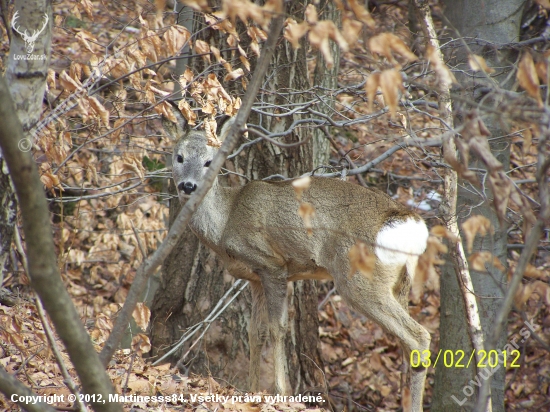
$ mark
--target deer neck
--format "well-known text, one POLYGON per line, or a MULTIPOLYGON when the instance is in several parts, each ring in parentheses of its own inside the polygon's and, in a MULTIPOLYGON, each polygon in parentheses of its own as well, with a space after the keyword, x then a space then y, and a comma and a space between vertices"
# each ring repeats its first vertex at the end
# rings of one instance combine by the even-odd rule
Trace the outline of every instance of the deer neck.
POLYGON ((190 221, 190 227, 197 235, 201 241, 216 251, 216 247, 219 243, 228 220, 229 215, 233 205, 237 189, 222 187, 216 178, 211 188, 202 201, 195 212, 190 221))

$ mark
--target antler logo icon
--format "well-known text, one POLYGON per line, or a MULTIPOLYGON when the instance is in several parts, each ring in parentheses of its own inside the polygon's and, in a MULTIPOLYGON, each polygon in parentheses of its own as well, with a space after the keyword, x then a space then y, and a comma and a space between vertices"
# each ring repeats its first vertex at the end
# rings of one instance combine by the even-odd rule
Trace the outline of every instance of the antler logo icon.
POLYGON ((26 44, 26 50, 29 54, 33 52, 35 46, 35 42, 38 37, 45 29, 48 23, 49 19, 46 13, 44 13, 44 18, 45 20, 43 26, 40 30, 33 30, 32 35, 29 35, 26 30, 23 32, 20 31, 19 27, 16 26, 17 20, 19 17, 19 13, 20 12, 16 11, 12 19, 11 28, 12 26, 13 30, 21 35, 26 44))

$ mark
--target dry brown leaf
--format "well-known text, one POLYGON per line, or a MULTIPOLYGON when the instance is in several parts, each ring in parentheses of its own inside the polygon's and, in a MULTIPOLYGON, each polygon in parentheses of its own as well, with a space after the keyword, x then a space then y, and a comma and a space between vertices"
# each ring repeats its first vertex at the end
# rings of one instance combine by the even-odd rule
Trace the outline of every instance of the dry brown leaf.
POLYGON ((309 29, 309 25, 305 22, 297 23, 294 19, 288 18, 286 24, 284 31, 284 38, 289 41, 294 49, 300 48, 300 39, 307 33, 309 29))
POLYGON ((89 18, 93 21, 94 20, 93 15, 93 6, 90 0, 80 0, 80 4, 84 9, 89 18))
POLYGON ((224 77, 224 81, 230 81, 235 80, 239 78, 244 75, 244 72, 242 68, 239 68, 229 73, 224 77))
POLYGON ((432 66, 438 78, 439 82, 445 85, 449 85, 457 82, 457 81, 454 75, 444 62, 441 60, 440 55, 435 47, 428 45, 426 52, 426 57, 432 66))
POLYGON ((518 71, 516 76, 521 87, 526 90, 528 94, 536 100, 540 108, 543 104, 540 92, 540 84, 535 65, 534 64, 533 59, 530 53, 526 52, 520 61, 518 71))
POLYGON ((422 279, 429 279, 432 275, 437 276, 435 269, 435 265, 441 265, 446 262, 438 257, 440 253, 447 253, 448 250, 446 246, 442 243, 434 236, 431 236, 428 238, 426 250, 419 258, 415 276, 415 279, 419 277, 422 279))
POLYGON ((109 122, 110 118, 110 114, 108 110, 94 97, 87 97, 88 102, 93 110, 99 117, 100 118, 103 125, 109 129, 110 127, 109 122))
POLYGON ((437 226, 432 227, 430 231, 431 234, 435 236, 447 238, 453 242, 456 242, 458 239, 456 235, 450 231, 444 226, 440 225, 435 225, 437 226))
POLYGON ((177 25, 172 26, 164 33, 163 38, 165 41, 169 51, 171 55, 177 55, 189 40, 191 36, 191 34, 187 28, 177 25))
POLYGON ((90 52, 94 53, 93 49, 92 44, 97 41, 93 35, 87 31, 81 30, 75 36, 78 42, 84 49, 89 51, 90 52))
POLYGON ((474 215, 468 219, 462 224, 462 228, 465 234, 467 242, 467 249, 470 254, 472 251, 474 240, 476 235, 484 236, 489 233, 493 234, 494 230, 491 223, 489 219, 481 215, 474 215))
POLYGON ((171 106, 168 102, 164 101, 155 106, 155 111, 168 119, 173 123, 177 123, 177 120, 172 110, 171 106))
POLYGON ((316 9, 314 5, 312 4, 308 4, 306 8, 305 13, 306 21, 310 24, 314 24, 318 22, 318 14, 316 9))
POLYGON ((510 179, 504 171, 490 172, 488 182, 494 197, 493 201, 494 207, 500 222, 502 223, 506 218, 507 209, 511 194, 516 192, 510 179))
POLYGON ((486 61, 483 57, 478 55, 473 54, 469 56, 469 62, 470 68, 474 71, 483 71, 486 73, 490 74, 495 72, 495 70, 487 65, 486 61))
POLYGON ((385 32, 370 38, 368 42, 368 46, 372 53, 374 53, 386 57, 389 62, 394 65, 398 65, 398 61, 394 58, 393 53, 400 55, 409 61, 414 61, 418 59, 416 55, 412 52, 400 38, 393 34, 385 32))
POLYGON ((550 285, 544 282, 536 281, 520 285, 514 297, 514 302, 518 308, 522 308, 525 303, 536 292, 541 298, 545 299, 547 303, 550 299, 550 285))
POLYGON ((528 264, 526 268, 523 276, 529 278, 547 281, 549 280, 549 276, 544 274, 543 270, 538 270, 537 268, 530 264, 528 264))
POLYGON ((548 78, 548 61, 546 60, 544 61, 539 61, 535 63, 535 65, 536 71, 541 83, 543 84, 547 84, 548 78))
POLYGON ((254 26, 249 26, 247 29, 247 33, 253 41, 257 42, 258 44, 260 41, 264 41, 267 40, 267 34, 265 31, 258 27, 254 26))
POLYGON ((148 336, 142 333, 140 333, 133 337, 131 345, 133 351, 141 355, 141 354, 149 352, 151 349, 151 344, 148 336))
POLYGON ((523 131, 522 136, 523 134, 523 139, 522 152, 524 156, 528 154, 530 150, 532 143, 532 133, 530 129, 531 128, 527 128, 523 131))
POLYGON ((210 8, 208 5, 208 1, 206 0, 181 0, 181 3, 195 10, 199 11, 210 12, 210 8))
POLYGON ((195 125, 195 120, 197 119, 197 115, 194 113, 189 104, 186 100, 183 99, 179 101, 178 106, 179 109, 190 125, 195 125))
POLYGON ((359 38, 362 28, 362 24, 356 20, 344 16, 342 23, 342 35, 349 45, 355 44, 359 38))
POLYGON ((338 44, 341 50, 345 52, 349 50, 349 46, 346 40, 342 35, 333 21, 328 20, 324 20, 317 23, 316 29, 325 31, 329 34, 329 38, 338 44))
POLYGON ((251 68, 251 66, 249 60, 244 56, 239 56, 239 58, 241 62, 248 72, 250 72, 251 68))
POLYGON ((138 327, 139 327, 145 332, 149 324, 151 313, 150 309, 142 302, 137 303, 132 315, 138 327))
POLYGON ((71 92, 83 89, 80 83, 80 82, 72 78, 68 75, 66 71, 63 70, 60 75, 59 78, 59 82, 61 86, 62 87, 66 90, 70 91, 71 92))
POLYGON ((296 196, 299 201, 301 201, 302 195, 304 191, 310 187, 311 183, 311 177, 309 176, 306 176, 299 178, 292 181, 292 186, 295 192, 296 196))
POLYGON ((299 216, 303 219, 307 232, 308 236, 312 236, 313 232, 312 220, 315 215, 315 210, 312 204, 305 202, 301 202, 298 211, 299 216))
POLYGON ((374 109, 374 101, 376 93, 380 84, 380 80, 381 72, 375 72, 368 77, 366 82, 365 89, 367 95, 368 105, 368 110, 372 113, 374 109))
POLYGON ((210 146, 217 148, 221 147, 222 143, 218 138, 216 131, 217 125, 215 119, 209 119, 204 121, 204 125, 205 133, 207 137, 207 145, 210 146))
POLYGON ((349 5, 353 11, 357 19, 366 25, 370 28, 375 28, 376 25, 374 20, 371 15, 365 7, 357 0, 348 0, 349 5))
POLYGON ((201 57, 203 57, 209 64, 211 63, 210 54, 210 46, 204 41, 199 39, 195 41, 195 53, 202 55, 201 57))
POLYGON ((350 271, 349 276, 352 276, 358 271, 369 279, 372 279, 373 272, 376 264, 376 256, 370 251, 365 243, 358 241, 352 247, 349 252, 348 255, 350 262, 350 271))
POLYGON ((64 191, 63 187, 62 187, 58 176, 50 171, 46 171, 40 178, 41 181, 47 189, 51 190, 51 192, 54 196, 55 198, 55 192, 53 189, 54 187, 62 191, 64 191))
POLYGON ((502 264, 498 258, 488 251, 480 251, 470 255, 469 259, 468 259, 473 269, 480 272, 487 272, 487 264, 495 267, 501 271, 505 271, 505 267, 502 264))
POLYGON ((542 7, 546 9, 550 9, 550 0, 535 0, 537 4, 538 4, 542 7))
POLYGON ((392 117, 394 117, 397 111, 399 100, 399 96, 398 91, 399 89, 403 91, 405 90, 403 84, 402 75, 398 70, 394 69, 389 69, 381 72, 380 79, 380 86, 385 102, 388 106, 392 117))

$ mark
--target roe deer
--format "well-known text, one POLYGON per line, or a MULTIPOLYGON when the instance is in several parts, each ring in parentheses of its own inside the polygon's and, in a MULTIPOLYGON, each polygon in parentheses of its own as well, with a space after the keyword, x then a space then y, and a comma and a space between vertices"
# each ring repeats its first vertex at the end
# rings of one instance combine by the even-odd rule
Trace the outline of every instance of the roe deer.
MULTIPOLYGON (((425 222, 415 213, 405 208, 383 192, 338 180, 319 177, 312 179, 310 185, 302 194, 302 200, 313 205, 315 212, 312 222, 312 232, 308 235, 302 219, 297 212, 299 205, 291 181, 273 182, 253 181, 240 188, 222 187, 216 180, 190 220, 190 227, 202 241, 220 256, 230 273, 236 278, 249 280, 253 298, 249 329, 250 361, 249 378, 251 391, 259 391, 261 350, 269 332, 273 343, 276 393, 286 394, 286 365, 284 339, 287 328, 287 282, 304 279, 333 279, 340 294, 354 309, 373 320, 385 330, 398 338, 407 360, 412 350, 429 350, 430 334, 408 314, 408 295, 419 257, 426 247, 428 232, 425 222), (350 274, 350 259, 348 255, 357 240, 363 241, 375 256, 375 266, 370 277, 359 272, 350 274)), ((185 202, 186 198, 201 185, 203 176, 218 149, 208 145, 205 131, 191 130, 179 110, 174 110, 178 123, 163 119, 164 130, 175 140, 172 171, 180 202, 185 202)), ((410 388, 412 411, 421 412, 426 368, 410 370, 410 388)), ((234 120, 230 119, 218 127, 220 141, 225 137, 234 120)))

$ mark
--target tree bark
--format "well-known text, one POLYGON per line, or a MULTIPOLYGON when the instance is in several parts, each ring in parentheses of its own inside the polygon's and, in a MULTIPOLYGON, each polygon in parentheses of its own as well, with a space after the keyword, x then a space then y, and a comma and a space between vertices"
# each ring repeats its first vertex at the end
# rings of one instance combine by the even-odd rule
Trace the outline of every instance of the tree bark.
MULTIPOLYGON (((182 330, 204 319, 234 280, 223 268, 215 255, 189 232, 183 235, 175 250, 163 266, 163 278, 152 307, 152 332, 153 354, 161 354, 181 336, 182 330)), ((248 322, 250 318, 250 292, 246 289, 213 324, 201 343, 188 357, 190 371, 202 375, 209 374, 227 381, 240 388, 248 388, 248 322)), ((287 343, 288 370, 293 372, 289 378, 292 391, 298 393, 309 387, 317 387, 323 382, 322 363, 318 349, 317 289, 312 281, 294 283, 289 299, 289 333, 287 343)), ((233 164, 228 167, 252 179, 259 179, 275 174, 294 177, 311 170, 317 162, 326 162, 328 158, 328 146, 316 148, 314 141, 318 135, 317 129, 303 128, 283 138, 284 143, 306 139, 306 133, 314 133, 314 138, 306 144, 290 149, 282 149, 266 143, 260 143, 236 157, 233 164)), ((306 47, 294 51, 287 41, 280 41, 271 64, 272 73, 264 86, 260 99, 264 102, 278 104, 303 101, 309 97, 293 92, 310 88, 306 63, 306 47)), ((248 122, 252 124, 259 124, 271 132, 287 130, 296 118, 286 117, 278 118, 253 115, 248 122)), ((272 385, 273 371, 271 356, 264 352, 262 370, 262 388, 270 389, 272 385)), ((287 5, 287 13, 303 19, 306 3, 294 1, 287 5)), ((175 198, 170 207, 171 220, 179 207, 175 198)), ((334 72, 324 77, 325 81, 334 82, 334 72)), ((183 349, 183 353, 189 348, 190 342, 183 349)))
MULTIPOLYGON (((48 16, 48 24, 36 39, 32 53, 28 53, 26 47, 28 43, 23 38, 21 34, 12 29, 9 54, 5 76, 11 97, 15 107, 15 112, 23 128, 24 134, 28 137, 28 133, 38 121, 42 112, 42 101, 45 91, 47 71, 49 66, 50 56, 52 18, 51 1, 34 0, 30 1, 15 1, 14 12, 19 14, 16 20, 6 21, 6 30, 10 30, 9 24, 15 21, 15 26, 21 32, 31 33, 43 27, 45 20, 44 16, 48 16), (44 56, 44 59, 21 59, 28 56, 44 56)), ((3 156, 0 151, 0 284, 1 286, 4 273, 8 271, 9 257, 14 231, 14 226, 17 214, 17 205, 3 156)), ((30 150, 29 140, 22 147, 30 150)), ((4 16, 7 18, 8 14, 6 9, 4 16)))
MULTIPOLYGON (((515 78, 511 73, 517 54, 511 49, 492 47, 489 43, 501 44, 518 40, 523 0, 496 1, 446 0, 444 14, 457 33, 450 29, 454 39, 451 63, 456 66, 455 74, 462 87, 460 95, 472 103, 468 104, 455 100, 453 104, 456 125, 461 123, 466 113, 473 108, 483 99, 483 104, 498 109, 500 102, 497 94, 486 96, 487 87, 494 91, 494 84, 478 72, 472 76, 465 75, 470 69, 468 63, 469 52, 458 36, 468 37, 466 41, 472 53, 483 56, 489 66, 498 69, 491 77, 503 90, 511 87, 515 78)), ((444 350, 461 350, 471 354, 472 346, 467 330, 464 303, 461 297, 457 277, 452 266, 448 264, 443 267, 441 283, 441 301, 440 348, 444 350)), ((458 411, 471 410, 476 399, 475 395, 468 396, 470 389, 464 390, 478 371, 474 368, 444 368, 440 362, 436 372, 432 410, 458 411)), ((473 251, 489 250, 506 266, 507 227, 505 222, 501 225, 491 204, 492 194, 488 189, 484 194, 488 200, 480 205, 481 199, 465 189, 465 182, 460 182, 457 212, 459 224, 472 215, 480 214, 491 220, 496 234, 488 241, 482 242, 478 237, 473 251)), ((490 275, 471 270, 474 291, 478 297, 481 321, 485 342, 489 336, 505 290, 506 274, 494 269, 490 275)), ((504 390, 505 368, 500 368, 492 377, 492 411, 504 411, 504 390)), ((491 150, 507 171, 509 168, 509 141, 504 139, 491 144, 491 150)), ((506 126, 499 118, 491 117, 486 123, 493 137, 506 135, 506 126)), ((482 162, 474 158, 470 163, 471 168, 484 168, 482 162)), ((503 333, 497 346, 502 349, 507 334, 503 333)))

